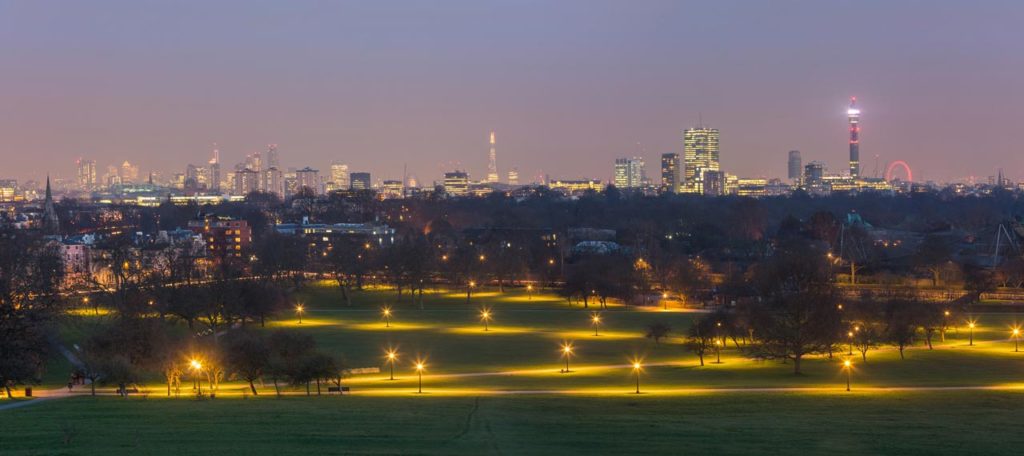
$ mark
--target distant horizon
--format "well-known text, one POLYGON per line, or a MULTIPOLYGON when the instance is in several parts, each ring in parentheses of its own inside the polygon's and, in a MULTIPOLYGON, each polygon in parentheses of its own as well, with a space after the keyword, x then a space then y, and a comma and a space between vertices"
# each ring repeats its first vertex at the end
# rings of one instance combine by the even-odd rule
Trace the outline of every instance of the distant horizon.
POLYGON ((787 152, 799 149, 804 163, 821 160, 833 174, 847 170, 846 106, 853 95, 861 109, 861 175, 870 178, 895 159, 908 162, 917 182, 984 182, 1001 168, 1007 178, 1024 181, 1024 158, 1016 137, 1018 107, 1024 104, 1018 81, 1024 70, 1024 57, 1015 47, 1024 40, 1024 3, 992 1, 966 7, 957 2, 813 2, 725 1, 712 4, 663 1, 470 2, 461 0, 436 3, 196 2, 179 3, 104 1, 103 5, 21 2, 0 4, 0 58, 12 63, 0 89, 1 178, 42 181, 46 175, 73 181, 78 157, 97 161, 97 174, 126 160, 140 167, 140 177, 157 170, 167 177, 208 161, 216 142, 225 174, 247 155, 278 143, 283 168, 308 166, 328 175, 331 162, 347 163, 351 172, 368 171, 377 179, 401 179, 405 166, 423 187, 441 179, 444 171, 466 170, 475 181, 486 178, 490 131, 496 131, 498 173, 503 183, 514 166, 522 183, 534 182, 541 173, 564 179, 587 177, 609 182, 615 158, 641 156, 651 179, 658 180, 660 155, 682 152, 682 131, 699 123, 721 130, 721 169, 738 177, 786 178, 787 152))

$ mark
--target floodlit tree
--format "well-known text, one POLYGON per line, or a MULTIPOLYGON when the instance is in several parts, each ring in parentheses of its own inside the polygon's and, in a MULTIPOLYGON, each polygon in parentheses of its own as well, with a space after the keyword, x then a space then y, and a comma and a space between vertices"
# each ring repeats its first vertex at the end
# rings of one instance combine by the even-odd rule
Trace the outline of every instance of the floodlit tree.
POLYGON ((298 333, 293 331, 278 330, 271 334, 268 339, 270 354, 268 369, 268 374, 274 384, 276 394, 280 397, 280 382, 286 382, 297 384, 304 384, 305 376, 303 363, 315 350, 315 340, 307 334, 298 333))
POLYGON ((647 325, 645 332, 645 337, 653 340, 656 344, 660 344, 660 340, 668 336, 672 330, 671 326, 663 322, 657 322, 647 325))
POLYGON ((794 374, 801 374, 801 364, 804 356, 828 352, 842 327, 840 316, 837 309, 834 290, 829 275, 825 252, 811 248, 800 242, 789 246, 781 246, 774 256, 759 266, 755 274, 755 282, 763 297, 763 303, 753 309, 752 325, 758 341, 748 350, 757 357, 793 360, 794 374))
POLYGON ((886 306, 885 315, 886 326, 885 329, 885 337, 888 342, 898 348, 900 354, 900 358, 904 360, 904 351, 906 347, 913 345, 919 324, 919 316, 920 314, 919 305, 915 302, 904 300, 893 300, 886 306))
POLYGON ((36 381, 40 376, 49 354, 48 328, 53 316, 58 298, 57 292, 62 278, 63 267, 55 247, 36 233, 14 230, 0 230, 0 385, 9 397, 12 386, 36 381))
POLYGON ((952 254, 952 250, 946 240, 939 236, 935 235, 926 235, 914 254, 913 261, 917 267, 927 272, 931 275, 932 283, 932 287, 937 287, 939 283, 943 268, 950 260, 952 254))
POLYGON ((225 343, 224 354, 224 359, 227 369, 240 379, 246 381, 253 395, 259 395, 254 383, 261 379, 270 366, 271 353, 266 340, 262 335, 247 331, 234 331, 225 343))
POLYGON ((704 357, 711 351, 715 349, 716 339, 715 332, 715 321, 706 317, 694 320, 689 329, 686 338, 685 347, 699 357, 700 366, 705 366, 704 357))

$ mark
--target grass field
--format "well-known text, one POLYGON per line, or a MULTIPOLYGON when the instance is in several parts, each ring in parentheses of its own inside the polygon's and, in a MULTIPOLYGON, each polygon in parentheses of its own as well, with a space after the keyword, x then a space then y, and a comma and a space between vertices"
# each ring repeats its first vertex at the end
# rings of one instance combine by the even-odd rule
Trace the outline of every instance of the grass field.
POLYGON ((1018 431, 1024 394, 986 392, 863 394, 772 394, 702 395, 668 398, 641 395, 637 397, 436 397, 374 398, 358 397, 194 400, 83 398, 66 399, 6 412, 0 446, 4 455, 143 455, 238 454, 252 455, 347 454, 821 454, 833 455, 876 454, 1017 454, 1024 438, 1018 431))
MULTIPOLYGON (((717 364, 713 353, 702 368, 676 336, 657 344, 642 336, 645 325, 663 321, 682 333, 696 313, 679 309, 613 307, 602 312, 598 337, 590 320, 590 312, 547 293, 526 294, 520 291, 475 293, 468 304, 463 293, 430 293, 422 309, 408 301, 396 303, 393 291, 356 292, 351 306, 344 304, 335 288, 326 283, 308 286, 299 296, 305 309, 301 326, 290 311, 269 323, 267 330, 286 328, 313 334, 321 349, 344 360, 349 367, 381 367, 381 372, 348 377, 352 396, 274 398, 268 384, 259 398, 243 397, 244 385, 226 381, 216 401, 189 398, 167 399, 157 379, 147 385, 152 393, 125 400, 112 397, 60 399, 0 412, 4 425, 0 441, 1 454, 339 454, 352 453, 477 454, 630 453, 634 452, 744 454, 1006 454, 1024 441, 1014 430, 1024 406, 1024 352, 1015 353, 1009 331, 1017 316, 1008 314, 978 314, 973 346, 968 346, 968 329, 960 327, 930 351, 920 344, 908 350, 903 361, 891 346, 869 352, 867 362, 854 357, 853 392, 844 392, 846 376, 839 367, 844 353, 808 359, 802 376, 793 376, 790 363, 749 361, 730 343, 717 364), (383 352, 390 346, 400 351, 393 382, 389 380, 383 352), (417 378, 410 364, 417 358, 425 360, 424 395, 416 394, 417 378), (627 362, 642 357, 641 395, 633 394, 635 375, 627 362), (571 374, 559 372, 565 367, 559 346, 572 342, 571 374), (915 387, 993 387, 1001 390, 919 390, 915 387), (487 332, 479 319, 479 308, 488 307, 494 315, 487 332), (751 388, 805 388, 799 391, 736 391, 751 388), (394 312, 388 328, 379 310, 386 305, 394 312)), ((64 324, 66 344, 77 342, 95 327, 86 315, 75 315, 64 324)), ((62 386, 67 363, 56 359, 45 386, 62 386)))

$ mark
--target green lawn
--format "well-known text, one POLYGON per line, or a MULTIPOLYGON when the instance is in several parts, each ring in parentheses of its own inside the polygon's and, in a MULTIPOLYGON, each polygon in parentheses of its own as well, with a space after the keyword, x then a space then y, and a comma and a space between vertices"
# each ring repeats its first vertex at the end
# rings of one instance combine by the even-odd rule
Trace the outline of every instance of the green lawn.
POLYGON ((268 455, 319 454, 813 454, 833 455, 890 454, 1017 454, 1024 439, 1017 428, 1024 405, 1023 393, 981 392, 854 394, 756 394, 704 395, 670 398, 625 394, 615 397, 441 397, 421 396, 372 398, 358 397, 193 400, 86 398, 64 399, 6 412, 0 446, 5 456, 50 454, 157 455, 224 454, 268 455))
MULTIPOLYGON (((423 309, 406 298, 399 304, 393 291, 354 292, 351 306, 345 304, 336 287, 327 281, 306 286, 298 297, 305 309, 301 326, 294 312, 285 312, 269 322, 267 330, 286 328, 314 335, 321 349, 344 360, 347 367, 380 367, 384 373, 357 375, 347 380, 354 391, 403 394, 416 386, 411 365, 417 357, 427 363, 425 386, 437 393, 460 390, 548 390, 553 389, 604 390, 631 387, 631 369, 623 366, 636 356, 645 362, 643 381, 650 388, 684 388, 810 386, 838 387, 846 381, 838 365, 846 353, 836 353, 834 358, 812 357, 804 362, 802 377, 792 375, 792 365, 776 361, 756 362, 747 358, 730 342, 721 354, 722 364, 714 363, 716 356, 712 353, 701 368, 696 357, 684 348, 680 337, 697 313, 679 311, 674 302, 666 313, 656 306, 641 309, 616 306, 601 313, 600 336, 594 336, 591 315, 595 310, 571 305, 551 293, 535 292, 530 299, 521 289, 499 293, 493 290, 474 294, 468 305, 463 292, 436 292, 427 294, 423 309), (643 337, 645 325, 661 321, 674 327, 674 335, 659 344, 643 337), (384 351, 391 346, 399 351, 395 381, 384 381, 388 367, 384 362, 384 351), (564 342, 572 343, 571 374, 559 374, 565 363, 559 349, 564 342), (493 317, 486 332, 478 316, 482 306, 490 309, 493 317), (387 327, 380 311, 385 306, 392 308, 391 326, 387 327), (515 375, 464 375, 526 370, 515 375)), ((1017 384, 1024 381, 1024 351, 1016 354, 1008 333, 1016 318, 1009 314, 980 314, 974 334, 975 346, 969 346, 966 326, 949 332, 946 342, 935 341, 935 350, 929 350, 921 343, 907 350, 903 361, 892 346, 870 351, 866 362, 855 356, 854 384, 858 386, 965 386, 1017 384)), ((68 347, 97 329, 90 319, 105 320, 87 315, 70 316, 61 329, 68 347)), ((70 368, 65 361, 54 359, 45 379, 48 387, 63 386, 70 368)), ((225 391, 242 391, 242 385, 224 384, 225 391)))
MULTIPOLYGON (((269 383, 258 398, 242 398, 243 384, 224 382, 219 399, 198 401, 187 396, 168 400, 154 376, 151 394, 126 400, 111 397, 59 399, 2 412, 1 454, 343 454, 347 453, 482 454, 634 453, 797 454, 993 454, 1014 452, 1024 440, 1014 429, 1024 405, 1024 352, 1016 353, 1008 329, 1016 323, 1014 314, 980 314, 971 347, 966 327, 960 327, 931 350, 920 344, 908 350, 903 361, 891 346, 869 352, 867 363, 855 358, 852 393, 844 392, 845 376, 839 367, 844 353, 807 359, 802 376, 793 376, 791 363, 751 361, 730 343, 719 365, 713 353, 702 368, 675 336, 658 345, 642 336, 645 325, 664 321, 680 334, 697 314, 674 309, 614 307, 601 313, 600 336, 594 336, 590 312, 547 293, 535 293, 531 299, 522 291, 476 293, 467 305, 464 293, 430 293, 422 309, 409 302, 396 303, 393 291, 356 292, 349 307, 331 284, 313 284, 298 296, 305 309, 301 326, 291 311, 269 322, 267 330, 286 328, 313 334, 321 349, 344 360, 349 367, 382 367, 381 373, 356 375, 347 379, 352 396, 274 398, 269 383), (1014 386, 1022 389, 991 391, 883 391, 878 387, 1014 386), (813 392, 694 392, 693 388, 771 388, 776 387, 817 387, 813 392), (626 364, 634 357, 643 358, 642 395, 633 395, 635 376, 626 364), (383 351, 390 346, 399 350, 395 381, 388 380, 383 351), (418 357, 425 360, 424 395, 415 394, 418 382, 410 364, 418 357), (572 373, 559 373, 565 364, 559 349, 563 342, 573 343, 572 373), (479 320, 479 309, 486 305, 494 315, 487 332, 479 320), (386 305, 395 312, 388 328, 380 311, 386 305)), ((71 344, 97 328, 88 315, 78 315, 64 323, 65 341, 71 344)), ((50 373, 46 386, 62 386, 64 374, 50 373)), ((68 366, 58 360, 52 363, 57 371, 68 366)))

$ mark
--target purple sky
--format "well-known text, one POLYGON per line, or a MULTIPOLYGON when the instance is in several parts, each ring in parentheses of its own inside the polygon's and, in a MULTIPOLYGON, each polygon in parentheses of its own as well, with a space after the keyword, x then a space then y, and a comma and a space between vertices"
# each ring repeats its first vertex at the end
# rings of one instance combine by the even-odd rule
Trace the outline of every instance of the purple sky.
POLYGON ((896 158, 910 162, 917 179, 944 180, 991 176, 1000 165, 1009 178, 1024 178, 1018 107, 1024 105, 1024 1, 681 1, 627 0, 353 2, 307 1, 89 1, 0 0, 0 177, 72 176, 74 159, 83 155, 104 165, 129 159, 144 171, 182 172, 187 162, 203 163, 216 141, 227 167, 268 143, 279 143, 283 164, 321 168, 336 160, 385 178, 401 177, 403 163, 425 184, 439 178, 442 171, 462 166, 478 179, 486 172, 488 129, 496 129, 500 174, 516 165, 523 181, 542 171, 554 177, 609 177, 615 156, 642 155, 650 174, 657 174, 658 154, 682 150, 681 131, 698 120, 722 130, 722 168, 740 176, 784 176, 787 150, 801 149, 805 161, 822 159, 836 172, 845 168, 847 97, 857 95, 862 111, 862 170, 867 176, 896 158))

